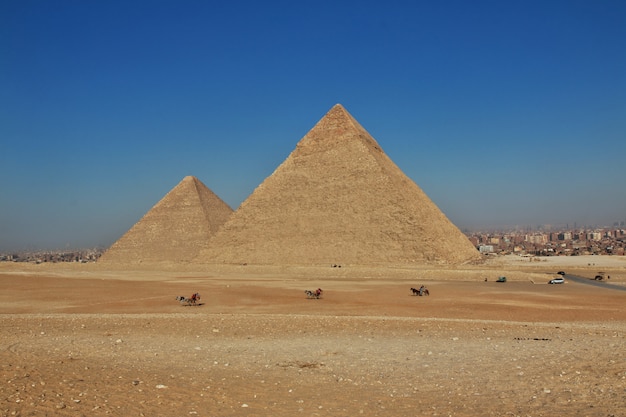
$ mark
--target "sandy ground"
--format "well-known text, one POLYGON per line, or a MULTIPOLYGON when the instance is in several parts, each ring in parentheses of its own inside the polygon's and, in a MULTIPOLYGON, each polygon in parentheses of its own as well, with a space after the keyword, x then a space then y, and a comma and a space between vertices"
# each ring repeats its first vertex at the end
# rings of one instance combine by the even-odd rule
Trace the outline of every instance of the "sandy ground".
POLYGON ((626 259, 613 257, 556 258, 543 262, 512 258, 494 260, 485 266, 451 270, 419 267, 412 271, 342 268, 308 270, 295 268, 269 269, 236 268, 201 271, 110 271, 91 265, 36 265, 0 264, 0 416, 359 416, 626 416, 626 291, 615 289, 626 286, 626 259), (562 269, 592 278, 600 270, 612 274, 608 289, 569 281, 564 285, 548 285, 546 281, 562 269), (198 291, 202 297, 198 306, 181 306, 174 297, 198 291), (306 299, 304 289, 324 288, 322 299, 306 299), (411 296, 410 288, 425 284, 431 296, 411 296), (511 278, 505 285, 494 281, 500 274, 511 278))

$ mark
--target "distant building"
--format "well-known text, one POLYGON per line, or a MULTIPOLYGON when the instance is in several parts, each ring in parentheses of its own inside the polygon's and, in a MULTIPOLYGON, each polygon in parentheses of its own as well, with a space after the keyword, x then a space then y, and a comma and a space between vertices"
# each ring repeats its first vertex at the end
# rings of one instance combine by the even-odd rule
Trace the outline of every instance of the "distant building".
POLYGON ((493 245, 480 245, 479 248, 478 247, 480 253, 493 253, 494 249, 493 245))
POLYGON ((548 239, 547 235, 543 234, 538 234, 534 235, 527 235, 526 237, 526 241, 533 244, 543 244, 547 243, 548 239))
POLYGON ((602 233, 598 232, 589 232, 591 233, 587 233, 587 240, 589 240, 600 241, 602 238, 602 233))
POLYGON ((572 239, 572 235, 571 232, 563 232, 558 234, 558 240, 570 240, 572 239))

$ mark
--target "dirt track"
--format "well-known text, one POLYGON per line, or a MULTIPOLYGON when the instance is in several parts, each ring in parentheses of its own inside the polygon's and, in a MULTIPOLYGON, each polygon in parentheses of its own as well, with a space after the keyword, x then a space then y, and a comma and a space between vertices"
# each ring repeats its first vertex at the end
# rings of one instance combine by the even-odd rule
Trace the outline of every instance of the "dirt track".
MULTIPOLYGON (((571 283, 560 285, 515 281, 504 284, 477 281, 341 280, 294 279, 281 275, 257 274, 225 277, 218 274, 161 275, 134 279, 133 273, 44 269, 40 272, 2 269, 0 303, 0 415, 39 416, 51 415, 197 416, 416 416, 506 416, 626 416, 626 293, 571 283), (194 290, 202 293, 201 306, 182 307, 173 299, 177 295, 190 295, 194 290), (408 288, 424 283, 432 294, 428 297, 413 297, 408 288), (306 300, 303 290, 323 287, 323 299, 306 300)), ((620 270, 615 272, 619 286, 620 270)))

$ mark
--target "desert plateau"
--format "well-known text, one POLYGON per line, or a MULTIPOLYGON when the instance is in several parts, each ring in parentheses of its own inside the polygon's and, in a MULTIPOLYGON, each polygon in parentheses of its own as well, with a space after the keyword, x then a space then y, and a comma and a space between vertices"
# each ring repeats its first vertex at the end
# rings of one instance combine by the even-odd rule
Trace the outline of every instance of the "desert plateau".
POLYGON ((112 269, 96 264, 0 264, 0 381, 0 416, 557 416, 625 416, 626 406, 626 261, 623 257, 595 256, 547 258, 543 261, 513 257, 495 258, 486 264, 453 268, 421 267, 410 268, 330 266, 326 268, 237 266, 206 268, 112 269), (569 274, 591 279, 600 269, 612 278, 600 286, 568 279, 569 274), (200 292, 201 297, 196 306, 182 305, 174 298, 200 292), (566 272, 565 285, 547 285, 560 269, 566 272), (410 288, 425 285, 430 296, 413 296, 410 288), (324 289, 321 298, 306 298, 304 290, 324 289), (507 283, 495 282, 499 275, 507 275, 507 283))

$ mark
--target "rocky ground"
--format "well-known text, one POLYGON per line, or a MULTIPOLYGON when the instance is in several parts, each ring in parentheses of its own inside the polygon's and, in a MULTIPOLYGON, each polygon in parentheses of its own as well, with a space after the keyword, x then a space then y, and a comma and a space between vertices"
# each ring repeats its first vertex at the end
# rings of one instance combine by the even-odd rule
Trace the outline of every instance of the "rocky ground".
MULTIPOLYGON (((0 412, 1 416, 187 416, 556 416, 626 416, 626 291, 568 282, 564 285, 546 285, 556 265, 520 265, 510 260, 507 271, 501 263, 463 274, 457 271, 418 272, 416 278, 370 270, 367 279, 337 271, 294 275, 294 271, 192 272, 107 271, 87 266, 0 266, 0 412), (178 295, 188 296, 197 290, 202 297, 198 306, 181 306, 174 298, 178 295), (304 289, 324 288, 321 299, 306 299, 304 289), (431 296, 411 296, 410 288, 425 284, 431 296), (514 279, 502 285, 491 279, 505 272, 514 279)), ((592 274, 599 268, 610 270, 614 288, 625 285, 623 265, 585 264, 581 261, 566 268, 592 274)))

